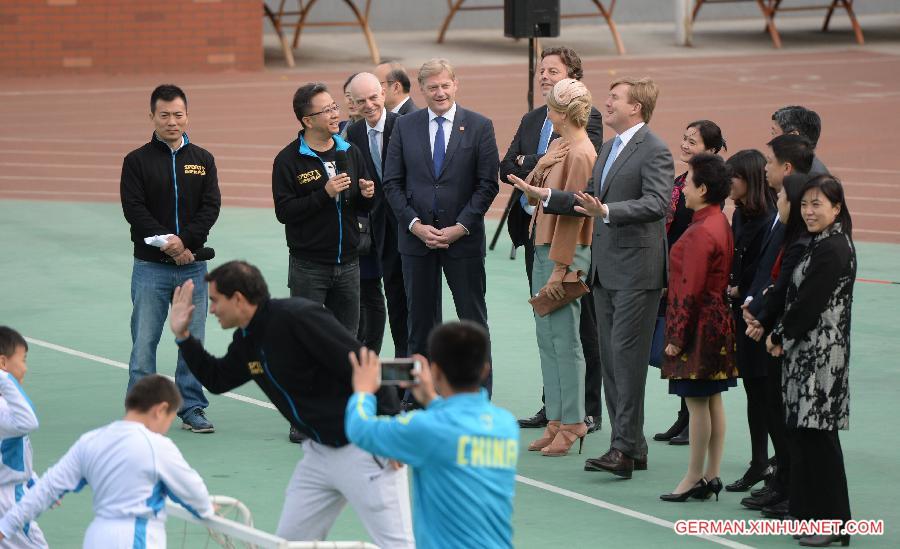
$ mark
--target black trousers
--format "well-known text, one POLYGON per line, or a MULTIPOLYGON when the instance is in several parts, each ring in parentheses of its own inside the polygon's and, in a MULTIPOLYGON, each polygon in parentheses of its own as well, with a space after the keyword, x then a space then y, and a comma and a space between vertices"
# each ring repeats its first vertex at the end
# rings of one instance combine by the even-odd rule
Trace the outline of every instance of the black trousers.
POLYGON ((747 399, 747 418, 751 443, 751 467, 755 469, 763 469, 767 467, 768 461, 768 382, 766 377, 753 377, 742 380, 747 399))
POLYGON ((788 430, 788 441, 791 453, 791 473, 789 494, 791 515, 802 520, 815 520, 834 519, 846 521, 851 519, 847 482, 841 445, 839 440, 838 431, 800 428, 788 430))
MULTIPOLYGON (((591 294, 587 294, 581 298, 581 314, 579 330, 585 361, 585 415, 593 416, 597 422, 602 416, 601 394, 602 388, 602 380, 599 341, 595 307, 591 294)), ((529 296, 532 286, 532 275, 534 252, 533 240, 529 239, 524 244, 526 274, 528 279, 529 296)), ((540 400, 544 401, 543 392, 540 400)))
POLYGON ((386 317, 385 298, 382 292, 381 278, 373 279, 360 279, 360 314, 357 338, 360 343, 370 349, 380 354, 383 340, 386 317))
MULTIPOLYGON (((446 279, 453 298, 458 318, 476 322, 488 329, 485 297, 486 289, 485 257, 450 257, 445 250, 431 250, 424 256, 402 255, 403 277, 407 296, 408 318, 408 354, 419 353, 427 357, 427 340, 431 330, 441 322, 442 272, 446 279)), ((492 371, 483 384, 490 394, 492 390, 492 371)))
POLYGON ((405 357, 409 355, 407 342, 408 338, 408 312, 406 292, 404 284, 402 265, 402 257, 397 249, 397 222, 389 212, 384 226, 385 234, 381 259, 383 272, 384 292, 387 304, 387 313, 396 356, 405 357))
POLYGON ((791 457, 791 449, 787 439, 787 431, 785 423, 782 384, 782 359, 769 356, 767 364, 766 389, 767 394, 766 419, 769 435, 771 439, 776 460, 776 472, 773 481, 773 488, 782 493, 789 493, 792 462, 791 457))

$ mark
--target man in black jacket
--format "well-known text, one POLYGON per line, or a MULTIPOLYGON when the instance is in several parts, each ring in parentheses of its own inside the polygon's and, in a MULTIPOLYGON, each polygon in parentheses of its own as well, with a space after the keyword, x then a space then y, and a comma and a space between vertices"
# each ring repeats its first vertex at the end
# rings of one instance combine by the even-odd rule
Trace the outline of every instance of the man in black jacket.
POLYGON ((302 127, 297 139, 288 144, 275 158, 271 177, 276 217, 283 224, 290 253, 288 284, 292 296, 304 297, 325 305, 352 334, 357 332, 359 317, 359 274, 358 253, 359 233, 357 212, 369 210, 374 192, 374 183, 366 178, 367 173, 361 153, 338 135, 339 108, 323 83, 310 83, 299 88, 294 96, 293 105, 295 114, 302 127), (342 157, 348 161, 339 174, 337 164, 342 157))
MULTIPOLYGON (((185 131, 188 122, 187 101, 184 92, 175 85, 161 85, 151 93, 150 118, 156 128, 149 142, 125 156, 121 176, 120 195, 124 215, 131 227, 131 238, 134 244, 134 263, 131 284, 133 310, 131 320, 132 349, 129 362, 129 388, 142 377, 156 372, 156 352, 174 288, 191 279, 202 288, 193 299, 197 310, 192 331, 198 339, 203 340, 206 311, 206 296, 203 278, 206 273, 206 262, 195 258, 194 253, 202 248, 219 214, 221 201, 214 158, 210 153, 190 142, 185 131)), ((208 404, 200 385, 191 374, 179 352, 176 370, 176 381, 184 402, 178 413, 184 428, 193 432, 209 433, 215 430, 204 411, 208 404)))
MULTIPOLYGON (((547 116, 547 106, 543 105, 524 115, 507 152, 500 165, 500 181, 512 184, 507 178, 514 175, 524 180, 547 149, 551 141, 557 137, 547 116)), ((582 298, 580 333, 586 363, 585 396, 586 422, 589 433, 600 428, 602 408, 600 401, 602 379, 600 371, 600 357, 593 300, 589 294, 582 298)), ((541 51, 540 76, 541 93, 546 98, 558 81, 567 78, 581 79, 583 75, 581 58, 569 47, 550 47, 541 51)), ((534 207, 528 205, 520 191, 516 189, 513 193, 513 205, 507 220, 507 230, 515 247, 525 245, 525 264, 530 294, 534 247, 528 233, 534 207)), ((592 108, 586 128, 590 139, 598 152, 602 142, 602 118, 597 108, 592 108)), ((520 427, 543 427, 548 423, 543 406, 533 417, 519 420, 520 427)))
MULTIPOLYGON (((217 317, 222 329, 236 329, 225 357, 213 357, 191 333, 193 281, 189 281, 175 291, 170 322, 177 344, 192 372, 208 390, 219 395, 253 380, 292 426, 309 437, 303 443, 303 455, 288 485, 276 535, 291 540, 323 540, 347 500, 361 519, 376 545, 384 547, 414 548, 411 524, 406 467, 365 452, 349 442, 344 431, 344 410, 352 393, 351 368, 346 356, 360 347, 354 336, 322 305, 304 298, 270 299, 266 282, 257 267, 242 261, 230 261, 214 269, 205 277, 209 284, 210 312, 217 317)), ((400 408, 395 391, 380 391, 378 413, 395 413, 400 408)))

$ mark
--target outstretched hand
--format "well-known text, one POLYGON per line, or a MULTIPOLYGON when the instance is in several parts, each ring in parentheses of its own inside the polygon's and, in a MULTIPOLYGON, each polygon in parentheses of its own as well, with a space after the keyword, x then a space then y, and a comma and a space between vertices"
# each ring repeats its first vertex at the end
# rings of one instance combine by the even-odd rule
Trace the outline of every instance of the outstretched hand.
POLYGON ((546 200, 549 193, 549 189, 532 185, 527 183, 517 176, 511 174, 506 178, 515 185, 514 186, 525 194, 529 199, 541 201, 546 200))
POLYGON ((578 192, 574 194, 577 204, 574 208, 576 212, 586 216, 606 218, 609 212, 608 207, 597 198, 584 192, 578 192))
POLYGON ((195 307, 193 303, 193 298, 194 284, 192 280, 188 280, 182 285, 176 288, 173 296, 170 314, 170 327, 172 331, 179 340, 185 339, 190 336, 189 328, 195 307))

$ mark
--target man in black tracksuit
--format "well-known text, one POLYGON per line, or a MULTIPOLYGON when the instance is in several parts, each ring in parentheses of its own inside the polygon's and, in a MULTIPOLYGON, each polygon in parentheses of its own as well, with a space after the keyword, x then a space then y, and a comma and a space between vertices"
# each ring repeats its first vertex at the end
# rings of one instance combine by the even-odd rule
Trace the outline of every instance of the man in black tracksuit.
MULTIPOLYGON (((205 277, 209 281, 210 311, 225 329, 237 328, 225 357, 217 358, 208 353, 190 331, 194 284, 190 281, 176 290, 172 303, 171 327, 179 347, 193 373, 209 391, 218 394, 234 389, 252 380, 257 384, 285 418, 308 438, 304 443, 304 454, 288 486, 277 534, 287 539, 319 540, 324 538, 344 502, 348 501, 363 521, 376 544, 382 547, 413 547, 405 467, 393 467, 387 460, 367 453, 349 443, 344 430, 344 410, 352 391, 349 353, 358 351, 359 344, 324 306, 303 298, 270 299, 265 281, 257 268, 243 261, 231 261, 216 268, 205 277)), ((396 391, 381 391, 378 396, 381 413, 396 413, 399 407, 396 391)))
POLYGON ((370 210, 375 184, 368 179, 365 164, 360 152, 337 135, 339 109, 323 84, 315 83, 298 88, 294 98, 294 111, 303 128, 296 139, 284 148, 273 161, 272 188, 277 219, 283 224, 290 253, 288 284, 292 296, 304 297, 325 305, 351 333, 357 333, 359 318, 360 283, 357 247, 359 242, 357 212, 370 210), (348 163, 339 174, 336 165, 342 155, 348 163))
MULTIPOLYGON (((122 170, 120 192, 124 216, 130 225, 131 239, 134 244, 134 262, 131 283, 133 310, 131 320, 132 351, 129 362, 129 388, 142 377, 156 372, 156 351, 174 289, 189 279, 202 288, 195 297, 197 312, 192 331, 198 339, 203 339, 207 297, 203 280, 207 270, 205 261, 195 259, 194 254, 202 248, 219 214, 221 201, 214 158, 210 153, 190 142, 186 133, 187 115, 186 97, 181 89, 172 85, 161 85, 151 93, 151 118, 156 129, 149 142, 125 156, 122 170), (161 235, 167 238, 161 247, 147 244, 144 239, 161 235)), ((190 372, 179 353, 175 378, 183 399, 183 406, 178 412, 186 430, 207 433, 215 429, 203 412, 208 404, 200 385, 190 372)))

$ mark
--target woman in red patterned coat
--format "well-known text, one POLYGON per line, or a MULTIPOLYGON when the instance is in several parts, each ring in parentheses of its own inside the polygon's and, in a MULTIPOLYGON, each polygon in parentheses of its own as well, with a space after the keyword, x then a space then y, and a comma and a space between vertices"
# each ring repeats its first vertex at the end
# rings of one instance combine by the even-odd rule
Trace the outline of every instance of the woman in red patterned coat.
POLYGON ((715 492, 717 500, 722 485, 719 473, 724 446, 725 416, 720 393, 736 385, 737 370, 735 356, 734 321, 725 297, 733 258, 733 235, 727 219, 720 206, 730 192, 731 179, 729 171, 721 157, 701 152, 690 159, 692 178, 685 185, 683 191, 686 206, 694 211, 692 223, 671 250, 669 270, 665 358, 662 368, 662 376, 669 379, 669 392, 685 398, 690 414, 690 459, 687 473, 672 493, 659 496, 666 501, 686 501, 689 497, 708 498, 715 492))

